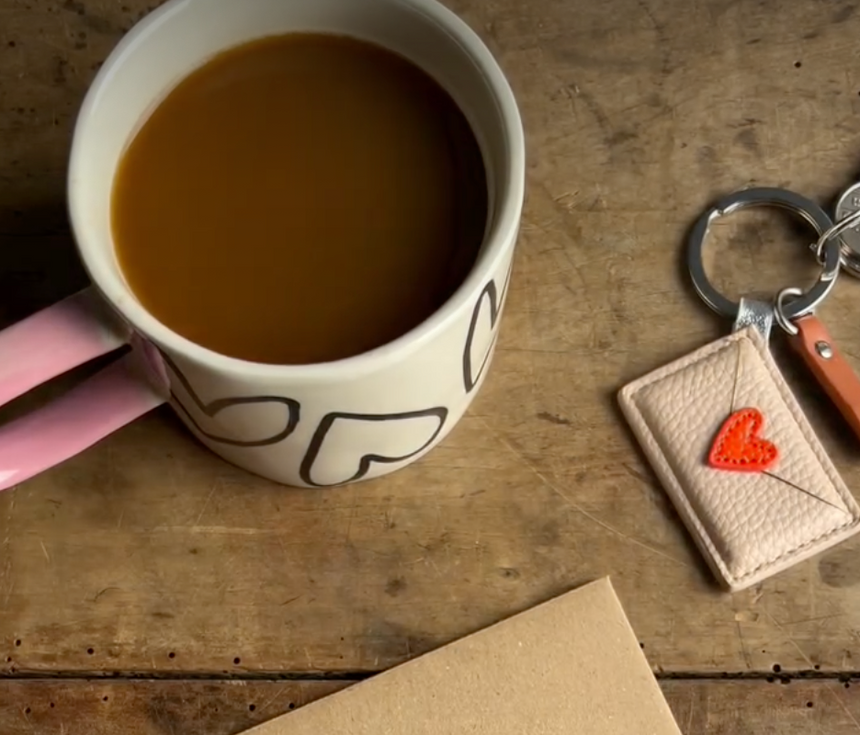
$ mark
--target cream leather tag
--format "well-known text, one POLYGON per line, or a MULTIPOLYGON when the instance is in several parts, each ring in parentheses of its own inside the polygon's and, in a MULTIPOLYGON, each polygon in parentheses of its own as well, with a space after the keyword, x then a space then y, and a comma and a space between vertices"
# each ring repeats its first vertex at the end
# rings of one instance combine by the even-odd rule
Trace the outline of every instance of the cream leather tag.
POLYGON ((622 388, 618 399, 629 423, 688 528, 716 574, 730 590, 740 590, 762 580, 845 539, 860 530, 860 508, 835 469, 774 362, 762 336, 752 326, 725 337, 622 388))

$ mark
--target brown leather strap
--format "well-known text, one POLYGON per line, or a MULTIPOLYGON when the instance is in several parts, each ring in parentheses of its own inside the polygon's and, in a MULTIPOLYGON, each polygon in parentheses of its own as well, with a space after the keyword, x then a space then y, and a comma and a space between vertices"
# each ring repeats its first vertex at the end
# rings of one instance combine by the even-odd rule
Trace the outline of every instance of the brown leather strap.
POLYGON ((860 439, 860 381, 849 364, 838 350, 833 339, 821 321, 814 316, 805 316, 793 322, 799 332, 789 339, 792 346, 804 360, 828 395, 840 411, 855 433, 860 439))

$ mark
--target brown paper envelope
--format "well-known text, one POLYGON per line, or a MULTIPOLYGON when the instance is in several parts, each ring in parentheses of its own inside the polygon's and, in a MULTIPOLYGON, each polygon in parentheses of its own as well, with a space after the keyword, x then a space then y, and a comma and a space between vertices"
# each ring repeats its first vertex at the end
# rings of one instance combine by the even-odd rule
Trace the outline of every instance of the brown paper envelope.
POLYGON ((249 730, 246 735, 592 735, 679 735, 679 730, 609 581, 605 578, 566 594, 319 701, 249 730))

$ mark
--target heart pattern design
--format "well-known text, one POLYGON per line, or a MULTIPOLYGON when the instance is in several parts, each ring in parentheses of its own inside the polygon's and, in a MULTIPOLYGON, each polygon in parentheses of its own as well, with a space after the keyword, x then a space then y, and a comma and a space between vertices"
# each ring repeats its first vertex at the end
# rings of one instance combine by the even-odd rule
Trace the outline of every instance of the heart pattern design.
POLYGON ((425 450, 437 439, 446 422, 449 410, 443 406, 428 409, 392 414, 360 414, 335 412, 325 415, 314 433, 300 468, 300 478, 308 485, 316 487, 330 487, 356 481, 365 477, 374 463, 386 464, 402 462, 425 450))
POLYGON ((759 436, 764 424, 764 417, 758 409, 749 407, 734 412, 726 419, 713 442, 708 459, 709 465, 715 469, 740 472, 762 472, 772 467, 778 459, 779 451, 775 444, 759 436))
POLYGON ((169 372, 173 374, 184 392, 195 408, 189 408, 175 391, 171 391, 171 398, 194 427, 202 436, 220 443, 241 447, 258 447, 277 444, 292 434, 298 424, 300 415, 300 403, 294 399, 278 396, 242 396, 215 399, 207 403, 200 398, 188 379, 173 360, 165 352, 159 352, 164 364, 169 372), (195 416, 200 414, 212 420, 223 411, 233 411, 261 404, 275 406, 284 414, 278 431, 271 430, 267 435, 251 438, 238 438, 215 433, 204 428, 195 416))
POLYGON ((462 361, 462 368, 464 387, 467 394, 471 393, 479 383, 498 336, 497 322, 505 302, 513 268, 513 259, 510 260, 501 294, 497 292, 495 280, 490 280, 480 294, 474 306, 467 335, 462 361), (488 329, 479 330, 479 323, 483 317, 488 329), (479 360, 475 361, 473 353, 478 351, 482 353, 479 360), (484 343, 476 348, 476 341, 484 343))

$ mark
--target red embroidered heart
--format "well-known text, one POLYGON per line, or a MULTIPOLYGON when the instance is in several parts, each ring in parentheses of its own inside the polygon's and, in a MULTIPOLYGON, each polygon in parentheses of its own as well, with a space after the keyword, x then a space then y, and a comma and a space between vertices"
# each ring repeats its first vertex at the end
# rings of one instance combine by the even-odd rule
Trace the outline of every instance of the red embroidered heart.
POLYGON ((758 437, 765 419, 757 408, 745 408, 735 412, 724 422, 713 443, 708 459, 709 465, 716 469, 746 472, 761 472, 773 466, 778 458, 778 448, 771 442, 758 437))

